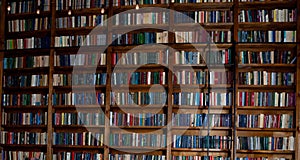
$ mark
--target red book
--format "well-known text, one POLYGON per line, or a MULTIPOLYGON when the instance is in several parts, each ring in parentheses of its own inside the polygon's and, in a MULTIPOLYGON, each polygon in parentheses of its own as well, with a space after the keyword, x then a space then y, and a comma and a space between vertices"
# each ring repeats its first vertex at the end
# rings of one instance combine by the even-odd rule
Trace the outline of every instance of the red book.
POLYGON ((251 95, 248 95, 252 93, 250 92, 246 92, 246 106, 250 106, 250 102, 251 104, 250 99, 251 101, 250 97, 251 99, 251 95))
POLYGON ((225 51, 225 64, 228 64, 229 62, 229 56, 227 48, 225 51))
POLYGON ((112 65, 115 65, 116 63, 116 53, 112 53, 112 65))
POLYGON ((71 159, 74 160, 75 160, 75 152, 71 152, 71 159))

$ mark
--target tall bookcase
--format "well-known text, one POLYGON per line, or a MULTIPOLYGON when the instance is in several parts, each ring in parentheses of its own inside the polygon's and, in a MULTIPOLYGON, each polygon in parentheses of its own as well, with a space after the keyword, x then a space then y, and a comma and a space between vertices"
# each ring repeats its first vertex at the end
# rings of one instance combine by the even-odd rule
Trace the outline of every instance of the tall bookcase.
POLYGON ((295 34, 300 32, 300 3, 296 0, 259 1, 231 0, 181 0, 131 0, 73 1, 51 0, 2 0, 1 13, 0 40, 0 84, 1 134, 2 157, 6 159, 13 158, 37 157, 49 159, 128 159, 133 158, 174 160, 179 159, 221 159, 244 160, 252 158, 284 159, 295 160, 299 159, 299 108, 300 71, 299 48, 300 37, 295 34), (212 38, 201 37, 200 23, 212 38), (97 36, 87 35, 99 24, 97 36), (167 9, 149 10, 142 10, 146 7, 157 7, 167 9), (137 4, 141 8, 131 12, 121 13, 135 8, 137 4), (104 24, 102 22, 109 18, 114 19, 104 24), (103 50, 107 42, 114 42, 103 50), (143 26, 138 30, 134 30, 136 26, 143 26))

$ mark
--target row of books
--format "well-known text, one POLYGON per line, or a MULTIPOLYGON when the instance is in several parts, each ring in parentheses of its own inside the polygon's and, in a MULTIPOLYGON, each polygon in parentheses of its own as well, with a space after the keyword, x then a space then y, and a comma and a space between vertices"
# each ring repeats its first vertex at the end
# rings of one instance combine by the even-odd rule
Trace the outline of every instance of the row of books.
POLYGON ((295 106, 295 93, 291 92, 287 93, 288 92, 238 92, 238 97, 239 106, 260 106, 279 107, 291 107, 295 106))
POLYGON ((164 155, 158 155, 142 154, 109 154, 108 160, 166 160, 166 156, 164 155))
POLYGON ((103 159, 103 154, 101 153, 97 153, 81 152, 77 152, 73 151, 75 152, 63 152, 53 153, 52 158, 54 160, 83 160, 81 159, 88 160, 103 160, 104 158, 103 159))
POLYGON ((56 0, 56 10, 66 10, 70 9, 73 10, 77 9, 94 8, 99 8, 104 7, 109 5, 109 1, 107 0, 100 0, 102 1, 96 0, 56 0))
POLYGON ((112 37, 113 41, 112 45, 134 45, 141 44, 160 43, 168 43, 168 31, 164 31, 162 32, 145 32, 135 33, 117 34, 113 34, 112 37))
POLYGON ((201 52, 183 51, 176 51, 174 61, 175 59, 175 64, 193 64, 191 65, 198 64, 211 64, 218 65, 225 64, 231 64, 232 62, 232 53, 231 49, 220 49, 219 51, 201 52))
POLYGON ((285 114, 276 114, 272 115, 268 114, 263 114, 249 115, 239 114, 238 117, 239 127, 246 128, 293 128, 293 115, 285 114))
POLYGON ((295 143, 295 139, 293 136, 285 137, 260 137, 254 136, 256 137, 238 137, 237 140, 237 149, 240 150, 271 150, 275 151, 282 150, 289 150, 293 151, 294 149, 295 143))
POLYGON ((214 84, 232 84, 233 82, 233 72, 226 70, 222 70, 224 71, 210 71, 209 74, 209 81, 208 83, 213 85, 214 84))
POLYGON ((84 85, 106 85, 107 73, 88 73, 86 74, 53 74, 53 86, 67 86, 84 85))
MULTIPOLYGON (((239 2, 256 2, 258 0, 239 0, 239 2)), ((269 0, 260 0, 258 1, 263 2, 267 1, 269 0)), ((277 0, 275 1, 279 1, 281 0, 277 0)))
POLYGON ((0 143, 3 144, 39 144, 43 145, 47 144, 47 133, 45 132, 40 133, 38 132, 17 132, 1 131, 1 136, 0 143))
POLYGON ((105 116, 104 113, 97 113, 91 112, 93 113, 86 112, 68 113, 62 112, 58 112, 60 113, 53 113, 53 124, 56 125, 104 125, 105 120, 105 116))
POLYGON ((113 25, 117 25, 115 26, 122 25, 134 25, 153 24, 168 24, 169 22, 169 12, 155 12, 155 10, 152 12, 134 13, 126 13, 116 14, 113 18, 113 25))
POLYGON ((296 9, 275 9, 271 10, 241 10, 239 16, 239 22, 296 22, 296 9))
POLYGON ((20 159, 29 160, 33 159, 38 160, 46 160, 46 153, 42 152, 26 151, 11 151, 3 150, 2 155, 2 160, 20 159))
POLYGON ((35 106, 48 105, 48 94, 3 94, 2 97, 2 106, 25 106, 30 105, 35 106))
POLYGON ((173 155, 171 160, 230 160, 230 157, 214 156, 175 156, 173 155))
POLYGON ((19 39, 10 39, 6 40, 6 48, 7 50, 16 49, 25 49, 42 48, 49 48, 50 46, 50 37, 46 36, 41 38, 35 37, 19 39))
POLYGON ((232 115, 228 114, 186 114, 182 114, 172 113, 172 125, 175 126, 182 126, 201 127, 231 127, 231 123, 232 123, 231 119, 232 115))
POLYGON ((259 31, 260 30, 252 31, 254 30, 248 31, 240 30, 238 33, 239 42, 259 42, 263 43, 268 42, 296 42, 296 31, 288 31, 284 30, 284 31, 275 30, 259 31))
POLYGON ((279 85, 290 86, 294 85, 295 81, 295 75, 294 73, 282 72, 261 71, 252 71, 250 72, 240 72, 239 75, 239 84, 246 85, 279 85))
POLYGON ((48 75, 46 74, 41 74, 39 75, 30 75, 10 76, 11 75, 5 76, 4 74, 3 79, 3 87, 35 87, 44 86, 48 86, 48 75))
POLYGON ((62 17, 56 18, 56 28, 71 28, 88 27, 101 26, 105 26, 107 25, 106 21, 107 19, 107 15, 105 14, 101 14, 103 15, 98 15, 80 16, 62 17))
POLYGON ((162 50, 157 52, 129 52, 125 53, 117 52, 112 53, 112 60, 111 64, 114 65, 138 65, 153 64, 157 64, 164 65, 168 64, 169 52, 169 51, 167 48, 166 50, 162 50))
POLYGON ((215 149, 231 149, 231 137, 229 136, 215 136, 217 135, 211 136, 207 136, 189 135, 173 135, 173 142, 174 140, 172 147, 175 148, 201 148, 206 149, 204 148, 215 149))
POLYGON ((114 112, 110 112, 110 126, 165 126, 166 124, 167 119, 166 118, 166 114, 162 114, 146 113, 126 113, 114 112))
POLYGON ((7 57, 3 58, 3 69, 9 69, 24 68, 28 68, 45 67, 49 67, 49 56, 47 55, 43 56, 31 56, 13 57, 7 57))
POLYGON ((222 31, 218 30, 212 31, 206 31, 203 29, 199 30, 201 31, 175 31, 175 42, 178 43, 206 43, 210 42, 221 43, 227 43, 231 42, 231 31, 222 31))
POLYGON ((166 135, 164 134, 156 134, 138 133, 112 133, 111 132, 109 142, 110 140, 110 146, 121 146, 140 147, 166 147, 166 135))
POLYGON ((7 28, 8 32, 17 32, 32 31, 49 30, 51 27, 51 23, 50 18, 46 17, 35 17, 37 18, 22 19, 10 20, 9 19, 7 28))
POLYGON ((30 13, 34 12, 38 9, 40 9, 40 11, 50 11, 50 0, 26 0, 22 1, 12 1, 10 4, 11 8, 9 13, 8 11, 8 14, 13 14, 26 13, 30 13))
POLYGON ((178 71, 174 73, 173 72, 172 80, 174 84, 183 84, 181 85, 190 84, 206 84, 207 78, 207 72, 205 71, 197 71, 181 70, 183 71, 178 71))
POLYGON ((203 11, 185 12, 175 14, 174 21, 176 23, 232 23, 233 21, 233 12, 229 10, 215 10, 211 11, 203 11))
POLYGON ((174 105, 184 105, 203 106, 231 106, 232 104, 232 93, 230 92, 226 93, 216 92, 207 93, 199 92, 181 92, 179 93, 173 93, 172 97, 172 101, 174 105))
POLYGON ((103 146, 104 138, 104 137, 103 133, 84 132, 73 133, 69 132, 53 132, 53 136, 52 141, 53 139, 53 145, 67 145, 92 146, 103 146))
POLYGON ((132 0, 113 0, 113 6, 126 6, 130 5, 143 4, 168 4, 169 2, 169 0, 141 0, 137 2, 138 1, 132 0))
POLYGON ((233 2, 233 0, 174 0, 176 4, 177 3, 200 3, 215 2, 233 2))
POLYGON ((55 55, 54 62, 54 66, 91 66, 104 65, 106 64, 106 53, 97 53, 83 54, 77 53, 79 54, 71 54, 55 55))
POLYGON ((290 51, 281 51, 275 50, 273 51, 262 51, 258 52, 248 51, 241 51, 239 54, 239 59, 241 64, 291 64, 295 63, 296 58, 292 58, 292 52, 290 51))
POLYGON ((279 158, 275 157, 275 158, 262 157, 256 158, 246 157, 242 157, 240 158, 236 158, 236 160, 289 160, 291 159, 283 158, 279 158))
POLYGON ((166 84, 167 80, 167 75, 168 75, 165 71, 162 71, 158 72, 135 72, 131 73, 117 72, 112 73, 112 81, 111 79, 112 85, 114 85, 131 84, 135 85, 140 84, 149 84, 147 85, 154 84, 166 84))
MULTIPOLYGON (((147 105, 158 104, 162 105, 166 103, 167 98, 167 94, 164 92, 111 92, 111 105, 147 105)), ((115 89, 117 89, 116 87, 115 89)))
POLYGON ((106 45, 106 34, 101 34, 97 35, 85 35, 67 36, 56 36, 55 39, 55 47, 66 47, 83 46, 91 46, 102 45, 106 45))
POLYGON ((47 112, 38 112, 32 113, 34 112, 28 113, 23 113, 7 112, 2 112, 2 125, 46 125, 47 123, 47 112))
POLYGON ((90 92, 86 92, 74 93, 71 92, 67 93, 54 93, 52 97, 52 103, 54 106, 57 105, 97 105, 95 104, 104 105, 105 103, 105 93, 97 92, 96 93, 90 92))

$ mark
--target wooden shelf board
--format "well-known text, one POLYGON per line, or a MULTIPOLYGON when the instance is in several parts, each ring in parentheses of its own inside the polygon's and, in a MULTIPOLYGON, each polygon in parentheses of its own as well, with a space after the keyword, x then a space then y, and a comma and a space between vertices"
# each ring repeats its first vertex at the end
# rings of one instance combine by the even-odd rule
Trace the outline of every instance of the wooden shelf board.
MULTIPOLYGON (((113 8, 113 14, 116 14, 130 10, 132 11, 130 12, 140 12, 139 10, 135 11, 135 5, 130 5, 132 6, 115 6, 111 7, 113 8)), ((148 4, 139 4, 140 9, 141 8, 148 7, 157 7, 164 8, 168 8, 168 4, 150 4, 152 5, 148 4)), ((148 11, 150 10, 145 10, 145 12, 148 11)))
POLYGON ((297 131, 295 129, 285 128, 244 128, 238 127, 237 130, 240 131, 247 131, 251 132, 249 131, 253 132, 251 131, 255 132, 259 131, 259 132, 263 131, 267 131, 282 132, 293 132, 297 131))
POLYGON ((114 34, 121 33, 125 33, 129 32, 134 33, 136 31, 142 32, 143 31, 151 32, 160 31, 167 31, 169 29, 169 25, 167 24, 142 24, 138 25, 113 25, 112 28, 112 33, 114 34))
POLYGON ((198 31, 202 29, 209 30, 231 30, 233 27, 233 23, 178 23, 174 25, 173 29, 175 29, 177 31, 187 31, 194 30, 198 31))
POLYGON ((296 26, 297 26, 296 22, 240 22, 239 25, 239 29, 246 30, 296 30, 296 26))
POLYGON ((83 150, 87 150, 85 149, 93 150, 97 150, 101 149, 101 150, 105 148, 102 146, 96 146, 80 145, 53 145, 53 149, 74 149, 78 150, 76 149, 83 150))
POLYGON ((187 10, 192 11, 203 10, 222 9, 229 10, 233 7, 233 3, 231 2, 226 2, 218 3, 208 2, 206 3, 174 3, 174 10, 179 11, 185 11, 187 10))
POLYGON ((238 106, 237 109, 240 110, 295 110, 295 107, 282 107, 268 106, 269 107, 265 106, 267 107, 261 106, 238 106))
POLYGON ((291 8, 295 8, 296 4, 295 1, 267 1, 265 2, 240 2, 238 7, 239 7, 240 11, 242 9, 280 9, 291 8), (288 2, 290 3, 287 3, 288 2))
POLYGON ((48 29, 46 30, 38 30, 30 31, 14 32, 8 32, 7 35, 7 39, 13 39, 24 38, 39 37, 47 37, 45 36, 50 35, 50 30, 48 29))
MULTIPOLYGON (((172 130, 206 130, 209 128, 207 127, 199 127, 185 126, 172 126, 172 130)), ((231 127, 209 127, 210 130, 231 130, 231 127)))
MULTIPOLYGON (((204 148, 171 148, 172 151, 176 151, 187 152, 207 152, 208 149, 204 148)), ((230 152, 230 150, 228 149, 209 149, 210 152, 230 152)))
POLYGON ((295 152, 293 151, 287 151, 289 150, 285 151, 279 150, 274 151, 264 150, 237 150, 237 153, 241 153, 254 154, 292 154, 295 152))
POLYGON ((21 13, 11 14, 7 14, 7 18, 8 20, 23 19, 31 19, 33 17, 50 17, 51 13, 50 11, 41 11, 39 15, 34 12, 28 13, 21 13))
POLYGON ((4 55, 4 57, 13 57, 26 56, 30 55, 28 56, 36 56, 49 55, 50 53, 50 48, 37 48, 35 49, 15 49, 5 50, 4 55))

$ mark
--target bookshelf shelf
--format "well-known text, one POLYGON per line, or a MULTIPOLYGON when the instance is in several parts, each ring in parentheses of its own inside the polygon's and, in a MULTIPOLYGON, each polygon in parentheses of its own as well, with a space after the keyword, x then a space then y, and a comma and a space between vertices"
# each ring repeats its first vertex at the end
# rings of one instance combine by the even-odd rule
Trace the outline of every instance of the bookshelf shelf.
POLYGON ((274 9, 291 8, 295 8, 296 4, 296 1, 294 0, 291 1, 290 0, 288 4, 287 1, 274 1, 258 2, 240 2, 238 7, 240 8, 238 9, 274 9))
POLYGON ((34 30, 36 31, 31 31, 15 32, 11 32, 7 34, 7 38, 12 39, 21 38, 36 37, 44 37, 48 35, 50 35, 50 30, 34 30))
POLYGON ((208 30, 216 29, 221 30, 219 29, 224 30, 229 30, 233 28, 233 23, 182 23, 178 24, 175 24, 173 28, 174 29, 178 31, 179 30, 183 28, 187 30, 194 30, 199 29, 199 24, 202 28, 203 26, 203 29, 208 30))
POLYGON ((283 151, 279 150, 273 151, 257 150, 237 150, 238 153, 245 153, 243 154, 248 153, 249 155, 249 151, 251 153, 268 154, 291 154, 295 152, 293 151, 283 151))
POLYGON ((204 10, 214 10, 227 9, 231 9, 233 7, 233 3, 231 2, 214 3, 213 3, 207 2, 209 3, 174 3, 174 9, 177 11, 184 11, 188 10, 191 11, 204 10))
MULTIPOLYGON (((187 152, 207 152, 208 149, 202 149, 188 148, 172 148, 172 151, 176 151, 187 152)), ((210 152, 230 152, 230 150, 228 149, 209 149, 210 152)))
POLYGON ((0 120, 2 137, 8 136, 16 136, 32 131, 34 136, 47 136, 46 140, 29 145, 4 143, 0 145, 5 160, 18 159, 17 155, 42 152, 40 160, 75 159, 75 155, 85 160, 96 159, 105 160, 128 159, 151 159, 168 160, 187 159, 246 160, 251 158, 274 157, 283 160, 293 160, 300 159, 300 147, 296 145, 299 140, 299 110, 300 100, 299 96, 300 82, 299 59, 300 39, 296 32, 300 32, 300 16, 296 13, 300 8, 300 3, 296 0, 276 0, 260 2, 252 2, 244 0, 199 0, 204 2, 195 3, 185 0, 138 0, 105 0, 101 1, 86 0, 76 6, 77 1, 49 0, 2 0, 0 20, 0 48, 0 60, 3 64, 0 68, 1 95, 0 108, 3 116, 0 120), (287 143, 283 149, 263 149, 253 150, 253 144, 242 146, 240 142, 256 141, 258 136, 263 141, 273 139, 280 143, 287 143), (137 144, 137 135, 143 137, 143 141, 166 143, 156 147, 141 145, 124 145, 125 140, 137 144), (85 145, 68 142, 65 137, 79 137, 88 141, 92 145, 85 145), (199 26, 203 27, 212 37, 213 42, 198 35, 199 26), (192 19, 191 23, 177 16, 174 12, 180 12, 192 19), (103 22, 125 11, 131 13, 111 21, 103 22), (47 83, 35 82, 30 81, 36 77, 47 77, 47 83), (99 39, 93 41, 95 37, 89 35, 92 31, 97 33, 99 39), (155 11, 155 7, 169 10, 162 13, 155 11), (93 133, 101 138, 102 142, 94 141, 93 133), (200 141, 208 141, 202 146, 192 146, 200 141), (86 38, 90 38, 89 44, 80 45, 86 38), (277 129, 274 121, 282 123, 277 129), (187 40, 181 39, 179 35, 184 35, 187 40), (141 9, 135 9, 137 3, 141 9), (120 146, 118 139, 123 141, 120 146), (254 124, 259 121, 259 127, 254 124))
POLYGON ((105 149, 104 148, 103 146, 93 146, 77 145, 53 145, 53 148, 56 150, 66 150, 64 149, 70 150, 68 149, 77 150, 98 150, 96 151, 101 150, 105 149))
POLYGON ((245 30, 295 30, 297 25, 297 23, 295 22, 240 22, 239 24, 239 28, 245 30))
POLYGON ((75 28, 65 28, 57 29, 56 31, 56 35, 59 36, 64 36, 79 35, 87 35, 96 27, 79 27, 75 28))
POLYGON ((34 17, 48 17, 52 14, 48 11, 41 11, 39 15, 35 13, 21 13, 11 14, 7 14, 7 18, 8 20, 17 19, 28 19, 34 17))
POLYGON ((238 131, 251 131, 256 132, 267 131, 282 132, 295 132, 295 129, 283 128, 237 128, 238 131))

